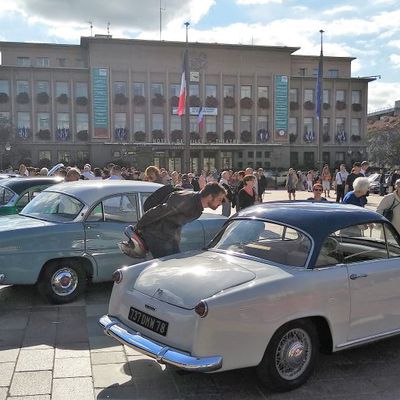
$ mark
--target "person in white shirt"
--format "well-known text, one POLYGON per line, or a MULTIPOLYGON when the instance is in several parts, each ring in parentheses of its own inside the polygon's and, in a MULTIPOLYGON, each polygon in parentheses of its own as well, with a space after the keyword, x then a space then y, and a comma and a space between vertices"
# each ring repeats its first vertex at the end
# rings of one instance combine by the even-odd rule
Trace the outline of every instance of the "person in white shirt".
POLYGON ((349 175, 344 164, 340 164, 340 169, 336 174, 335 178, 336 186, 336 202, 339 203, 343 200, 345 189, 345 183, 348 175, 349 175))
POLYGON ((121 167, 118 165, 113 165, 110 172, 110 177, 107 179, 114 180, 121 180, 125 179, 121 176, 121 167))
POLYGON ((89 164, 85 164, 84 166, 84 170, 82 174, 83 175, 85 180, 91 180, 95 178, 94 175, 91 170, 91 165, 89 164))

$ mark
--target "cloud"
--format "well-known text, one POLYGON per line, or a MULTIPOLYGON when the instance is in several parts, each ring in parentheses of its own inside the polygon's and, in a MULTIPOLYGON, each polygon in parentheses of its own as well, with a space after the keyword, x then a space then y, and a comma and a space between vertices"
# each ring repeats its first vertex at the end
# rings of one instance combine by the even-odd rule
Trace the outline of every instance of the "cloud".
POLYGON ((356 10, 356 7, 352 6, 341 6, 337 7, 323 11, 323 13, 321 14, 328 15, 332 15, 340 13, 348 12, 356 10))
POLYGON ((400 99, 400 82, 389 82, 373 81, 368 86, 368 92, 369 107, 368 111, 371 112, 379 109, 390 108, 394 106, 395 101, 400 99))
POLYGON ((389 57, 392 64, 395 69, 400 69, 400 54, 391 54, 389 57))
POLYGON ((282 0, 236 0, 236 4, 243 5, 263 5, 272 3, 276 3, 280 4, 284 1, 282 0))
MULTIPOLYGON (((112 27, 116 27, 120 30, 139 30, 158 29, 160 6, 159 0, 148 0, 144 3, 140 0, 119 0, 114 2, 106 0, 14 0, 20 12, 33 17, 35 21, 39 21, 53 27, 57 25, 62 29, 64 25, 82 25, 89 21, 93 22, 95 30, 99 27, 105 27, 109 21, 112 27)), ((164 23, 167 24, 177 19, 191 19, 192 23, 197 23, 208 11, 216 0, 192 0, 183 2, 179 0, 162 0, 162 6, 164 10, 162 14, 164 23)))
POLYGON ((388 41, 388 46, 392 46, 395 47, 400 48, 400 40, 393 40, 389 42, 388 41))

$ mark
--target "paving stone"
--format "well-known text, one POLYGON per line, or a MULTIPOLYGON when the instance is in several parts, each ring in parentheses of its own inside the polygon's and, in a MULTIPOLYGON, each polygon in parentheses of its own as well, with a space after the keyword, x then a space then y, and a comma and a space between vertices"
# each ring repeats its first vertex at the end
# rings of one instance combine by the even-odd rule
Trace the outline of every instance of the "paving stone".
POLYGON ((40 350, 29 350, 21 349, 18 359, 16 367, 16 371, 36 371, 51 370, 53 367, 54 353, 54 349, 40 350))
POLYGON ((4 311, 0 312, 0 325, 2 330, 13 330, 24 329, 27 325, 29 317, 29 311, 21 310, 10 310, 8 311, 4 311))
POLYGON ((75 377, 80 377, 91 376, 92 372, 91 370, 90 357, 84 357, 82 358, 60 358, 55 360, 54 371, 54 378, 75 377))
POLYGON ((143 397, 138 397, 137 393, 137 389, 134 385, 130 386, 121 386, 118 385, 102 389, 95 389, 95 399, 98 400, 143 400, 143 397))
POLYGON ((11 381, 15 366, 15 362, 8 362, 4 363, 0 363, 0 386, 9 386, 9 385, 11 381))
POLYGON ((93 400, 94 396, 92 378, 88 377, 82 377, 80 378, 70 378, 54 379, 53 381, 52 400, 93 400))
POLYGON ((88 335, 85 321, 78 323, 73 323, 64 321, 66 322, 59 323, 57 327, 56 340, 56 344, 75 343, 84 342, 88 342, 88 335))
POLYGON ((121 352, 92 352, 91 355, 91 361, 93 365, 107 364, 124 363, 128 360, 127 359, 124 353, 125 352, 119 351, 121 352))
POLYGON ((10 396, 27 396, 32 395, 51 394, 52 371, 36 371, 34 372, 18 372, 14 373, 10 388, 10 396))
POLYGON ((97 336, 89 337, 90 348, 91 352, 109 352, 121 351, 123 348, 121 344, 119 344, 119 342, 112 338, 105 335, 101 335, 103 336, 97 336))
POLYGON ((95 317, 100 318, 102 315, 107 314, 108 310, 108 303, 104 303, 102 304, 88 304, 86 307, 86 315, 89 317, 95 317))
POLYGON ((6 400, 8 389, 9 388, 0 388, 0 400, 6 400))
POLYGON ((11 330, 0 329, 0 347, 20 347, 22 343, 25 332, 23 329, 11 330))
POLYGON ((87 341, 82 343, 76 343, 68 344, 65 348, 61 348, 59 347, 56 349, 55 358, 73 358, 90 357, 89 345, 87 341))
POLYGON ((0 348, 0 363, 3 362, 15 362, 18 356, 20 348, 0 348))
MULTIPOLYGON (((40 395, 36 396, 26 396, 8 397, 7 400, 50 400, 50 395, 40 395)), ((0 398, 1 400, 1 396, 0 398)))
POLYGON ((122 385, 133 385, 132 377, 130 373, 129 365, 125 363, 124 364, 115 364, 93 365, 92 368, 93 372, 94 388, 102 388, 110 386, 117 384, 122 385))

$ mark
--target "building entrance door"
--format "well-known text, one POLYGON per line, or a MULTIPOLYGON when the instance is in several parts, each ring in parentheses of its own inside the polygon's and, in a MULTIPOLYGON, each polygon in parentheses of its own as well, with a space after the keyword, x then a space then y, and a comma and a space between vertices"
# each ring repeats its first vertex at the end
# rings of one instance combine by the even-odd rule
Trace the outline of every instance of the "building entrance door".
POLYGON ((205 154, 204 157, 204 164, 203 169, 208 172, 213 171, 216 169, 216 159, 215 154, 205 154))

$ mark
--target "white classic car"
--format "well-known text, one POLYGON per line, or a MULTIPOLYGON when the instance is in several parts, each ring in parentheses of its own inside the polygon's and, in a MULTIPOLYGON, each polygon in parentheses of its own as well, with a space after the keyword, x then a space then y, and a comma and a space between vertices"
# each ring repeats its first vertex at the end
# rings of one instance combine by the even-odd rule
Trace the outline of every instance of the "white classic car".
POLYGON ((303 384, 312 374, 319 352, 334 352, 385 338, 400 333, 400 238, 391 224, 379 214, 359 207, 329 203, 299 202, 266 203, 246 209, 231 218, 206 250, 189 252, 146 262, 118 270, 114 274, 114 285, 107 315, 99 319, 105 333, 162 363, 174 365, 187 370, 209 372, 254 367, 260 380, 274 390, 281 391, 291 390, 303 384))

